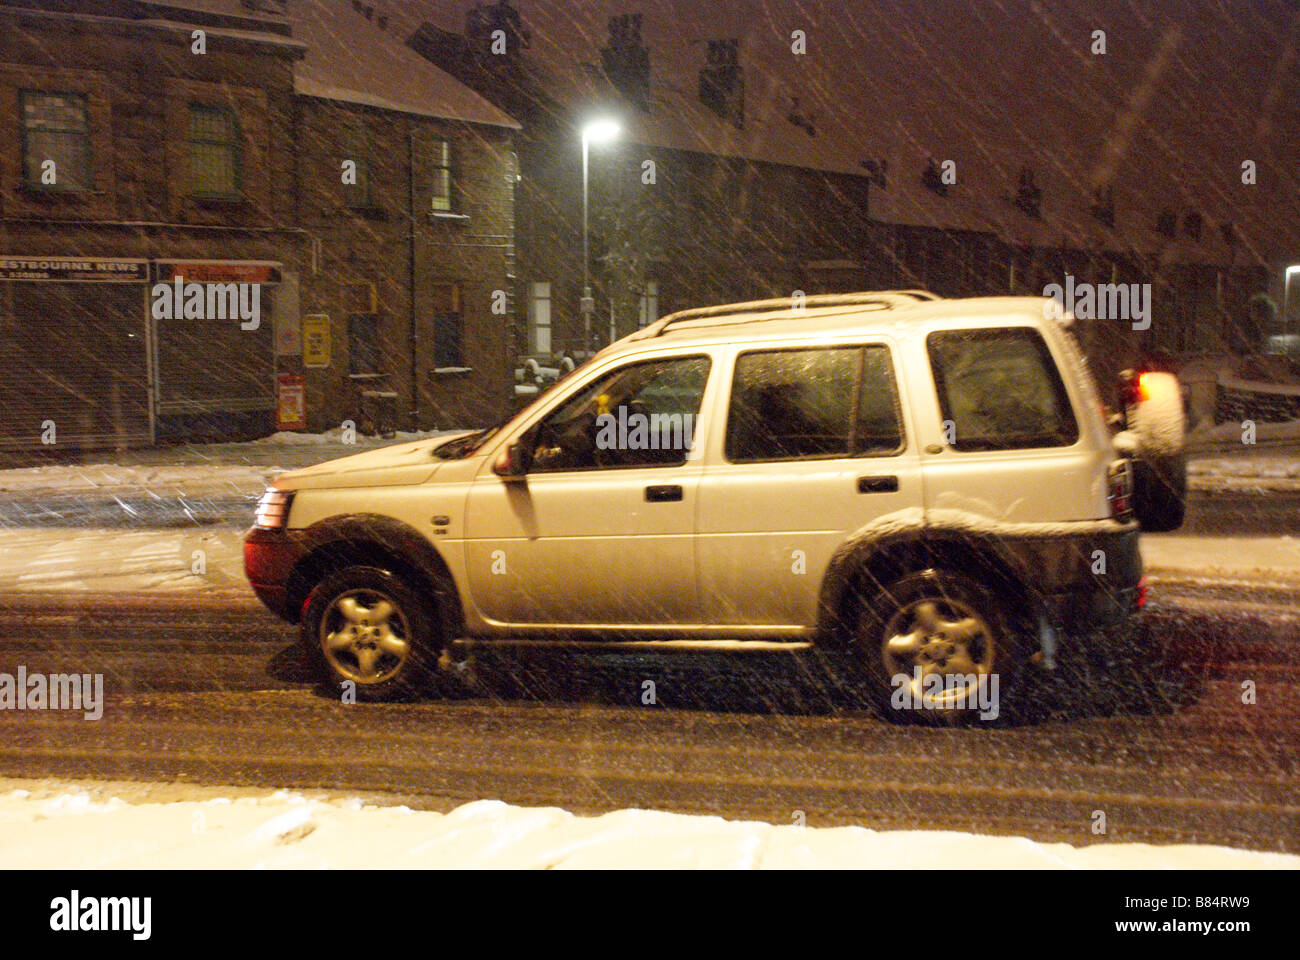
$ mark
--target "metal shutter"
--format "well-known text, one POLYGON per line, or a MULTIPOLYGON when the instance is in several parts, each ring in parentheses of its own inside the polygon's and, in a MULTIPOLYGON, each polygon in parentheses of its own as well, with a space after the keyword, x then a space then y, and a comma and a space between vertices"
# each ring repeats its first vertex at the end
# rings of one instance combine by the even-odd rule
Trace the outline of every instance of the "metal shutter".
POLYGON ((56 446, 73 445, 96 447, 146 444, 152 441, 148 403, 148 356, 143 285, 130 283, 73 283, 12 281, 0 283, 0 449, 41 448, 45 421, 54 421, 56 446))
POLYGON ((268 297, 263 297, 261 321, 255 330, 243 330, 238 319, 208 320, 163 319, 155 321, 158 352, 159 400, 158 411, 162 415, 252 412, 273 410, 275 406, 273 322, 268 297))

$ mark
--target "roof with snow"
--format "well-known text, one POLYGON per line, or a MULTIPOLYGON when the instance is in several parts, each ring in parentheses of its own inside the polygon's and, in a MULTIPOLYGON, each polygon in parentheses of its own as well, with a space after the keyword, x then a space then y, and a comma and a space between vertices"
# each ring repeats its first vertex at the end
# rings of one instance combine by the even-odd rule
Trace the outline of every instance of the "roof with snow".
MULTIPOLYGON (((531 37, 525 57, 548 95, 577 117, 598 104, 620 113, 628 142, 860 175, 866 162, 888 162, 887 188, 872 190, 872 216, 888 222, 991 231, 1013 242, 1158 251, 1168 260, 1239 262, 1300 253, 1294 144, 1300 141, 1300 14, 1285 0, 1223 3, 1212 0, 1014 0, 1003 5, 965 0, 731 0, 724 4, 678 0, 513 0, 531 37), (649 112, 636 108, 612 87, 601 66, 611 15, 641 13, 641 39, 650 52, 649 112), (697 87, 709 40, 736 38, 746 86, 743 128, 717 115, 700 101, 697 87), (1042 195, 1041 220, 1024 214, 1013 202, 1021 169, 1028 166, 1042 195), (956 163, 957 181, 945 198, 922 184, 921 174, 930 159, 956 163), (1113 191, 1114 229, 1091 213, 1099 191, 1109 185, 1113 191), (1166 208, 1177 217, 1177 239, 1167 240, 1155 227, 1166 208), (1242 184, 1242 161, 1256 162, 1258 184, 1242 184), (1191 240, 1186 217, 1201 216, 1201 240, 1191 240), (792 53, 792 33, 804 30, 807 53, 792 53), (1095 30, 1105 30, 1106 54, 1092 53, 1095 30), (1227 244, 1221 229, 1231 223, 1240 242, 1227 244)), ((468 10, 480 0, 404 0, 385 5, 394 29, 409 35, 424 24, 463 34, 468 10)))
POLYGON ((394 32, 374 16, 374 7, 366 3, 360 11, 345 0, 291 0, 288 7, 294 35, 308 44, 307 54, 295 67, 295 88, 302 94, 363 104, 402 112, 518 129, 518 123, 484 98, 423 58, 405 44, 403 36, 394 32))
POLYGON ((191 20, 237 30, 248 36, 291 37, 306 46, 302 56, 294 65, 294 89, 301 94, 425 116, 513 128, 520 126, 511 117, 475 92, 417 54, 404 43, 404 36, 390 29, 384 16, 376 16, 373 4, 338 0, 289 0, 283 5, 265 2, 250 4, 240 0, 168 0, 143 4, 156 17, 183 22, 191 20))

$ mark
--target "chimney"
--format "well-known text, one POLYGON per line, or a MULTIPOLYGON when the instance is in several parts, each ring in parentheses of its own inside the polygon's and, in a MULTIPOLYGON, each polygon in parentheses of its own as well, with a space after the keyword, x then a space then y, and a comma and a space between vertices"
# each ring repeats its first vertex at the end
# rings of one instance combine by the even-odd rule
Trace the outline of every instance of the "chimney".
POLYGON ((606 75, 612 83, 629 102, 646 112, 650 110, 650 73, 649 50, 642 42, 641 35, 642 16, 638 14, 624 14, 609 18, 608 24, 610 37, 607 46, 601 48, 602 64, 606 75))
POLYGON ((1023 165, 1018 176, 1017 190, 1014 203, 1025 215, 1034 219, 1041 219, 1042 190, 1036 184, 1033 170, 1027 165, 1023 165))
POLYGON ((744 128, 744 87, 743 70, 738 61, 738 39, 708 40, 706 63, 699 73, 699 100, 711 111, 738 128, 744 128))
POLYGON ((530 33, 524 29, 520 12, 514 8, 509 0, 475 3, 467 12, 465 36, 470 57, 480 64, 495 65, 515 63, 530 43, 530 33))

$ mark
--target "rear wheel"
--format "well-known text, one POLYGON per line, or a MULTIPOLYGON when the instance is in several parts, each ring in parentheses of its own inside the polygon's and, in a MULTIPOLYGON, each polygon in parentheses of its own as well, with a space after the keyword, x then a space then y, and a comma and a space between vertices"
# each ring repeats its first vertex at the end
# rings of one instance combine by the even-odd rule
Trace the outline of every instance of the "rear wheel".
POLYGON ((1023 661, 1026 634, 1015 627, 1019 619, 985 588, 961 575, 928 569, 902 578, 873 597, 860 614, 853 653, 877 704, 888 717, 901 721, 953 724, 963 722, 978 714, 991 720, 999 714, 1002 689, 1023 661))
POLYGON ((374 566, 347 566, 326 576, 309 595, 302 620, 302 642, 311 661, 317 666, 332 689, 341 692, 353 691, 359 701, 384 700, 425 690, 437 676, 437 660, 444 644, 432 605, 392 572, 374 566))

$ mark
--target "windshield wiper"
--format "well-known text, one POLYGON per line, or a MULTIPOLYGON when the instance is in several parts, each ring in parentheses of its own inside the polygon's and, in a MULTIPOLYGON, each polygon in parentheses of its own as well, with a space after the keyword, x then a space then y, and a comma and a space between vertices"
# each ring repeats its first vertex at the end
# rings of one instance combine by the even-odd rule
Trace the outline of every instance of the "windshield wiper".
POLYGON ((440 459, 456 459, 471 455, 492 437, 504 425, 506 419, 495 425, 455 439, 433 449, 433 455, 440 459))

